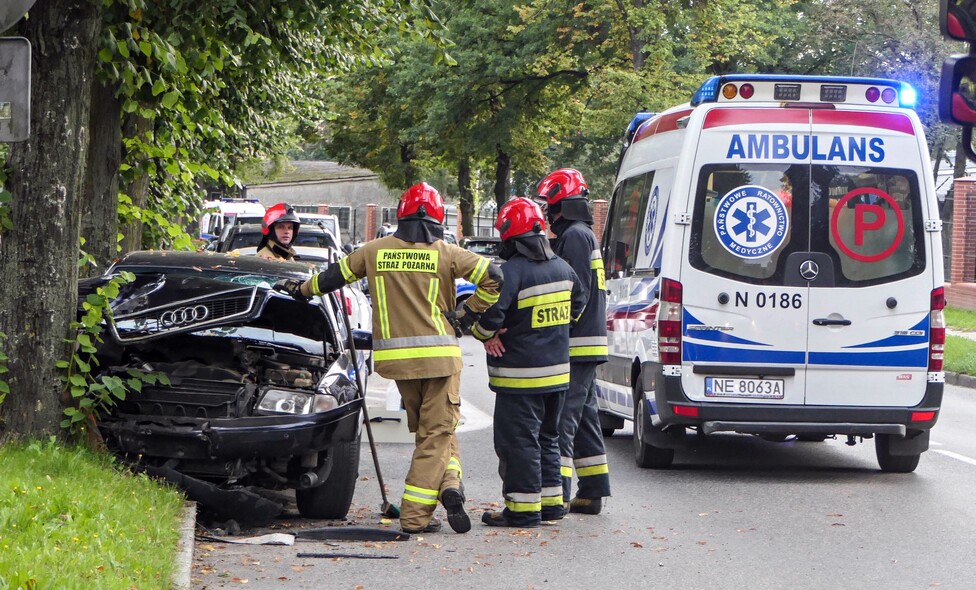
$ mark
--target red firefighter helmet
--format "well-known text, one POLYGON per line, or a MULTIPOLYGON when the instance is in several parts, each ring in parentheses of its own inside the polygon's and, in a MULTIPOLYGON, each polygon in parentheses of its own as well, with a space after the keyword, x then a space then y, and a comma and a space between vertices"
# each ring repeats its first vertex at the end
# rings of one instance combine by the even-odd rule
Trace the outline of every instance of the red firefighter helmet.
POLYGON ((263 235, 269 235, 271 228, 275 223, 282 222, 291 222, 295 224, 295 235, 297 235, 301 222, 293 207, 286 203, 279 203, 267 209, 263 218, 261 230, 263 235))
POLYGON ((397 219, 411 218, 415 217, 420 218, 428 217, 439 223, 443 223, 445 215, 442 198, 436 189, 425 182, 423 182, 412 186, 405 191, 401 197, 397 210, 397 219))
POLYGON ((589 191, 582 175, 579 171, 571 168, 561 168, 552 172, 543 179, 538 186, 537 195, 550 206, 566 198, 581 197, 586 197, 589 191))
POLYGON ((538 235, 544 235, 545 229, 545 218, 539 205, 530 199, 523 197, 517 197, 505 203, 499 212, 496 222, 495 227, 499 232, 502 241, 527 234, 538 235))

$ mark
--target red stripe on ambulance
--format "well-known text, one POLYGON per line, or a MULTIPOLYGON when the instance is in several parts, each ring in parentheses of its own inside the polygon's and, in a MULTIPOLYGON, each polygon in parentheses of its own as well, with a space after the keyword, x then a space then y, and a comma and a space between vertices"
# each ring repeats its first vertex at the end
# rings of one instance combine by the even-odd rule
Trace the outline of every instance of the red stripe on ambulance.
POLYGON ((653 118, 648 121, 641 126, 635 135, 633 143, 654 135, 665 132, 678 130, 677 121, 692 114, 692 109, 687 109, 653 118))
POLYGON ((843 125, 884 129, 898 132, 913 136, 915 132, 910 119, 906 116, 894 113, 868 113, 860 111, 813 110, 813 125, 843 125))

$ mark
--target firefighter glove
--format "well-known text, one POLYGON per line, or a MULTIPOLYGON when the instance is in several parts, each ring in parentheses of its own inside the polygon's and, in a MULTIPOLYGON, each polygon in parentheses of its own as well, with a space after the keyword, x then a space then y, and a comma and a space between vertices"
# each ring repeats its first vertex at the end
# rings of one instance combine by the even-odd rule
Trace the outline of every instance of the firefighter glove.
POLYGON ((302 282, 290 279, 281 279, 274 284, 273 288, 278 291, 286 293, 298 301, 308 301, 310 298, 301 291, 302 282))

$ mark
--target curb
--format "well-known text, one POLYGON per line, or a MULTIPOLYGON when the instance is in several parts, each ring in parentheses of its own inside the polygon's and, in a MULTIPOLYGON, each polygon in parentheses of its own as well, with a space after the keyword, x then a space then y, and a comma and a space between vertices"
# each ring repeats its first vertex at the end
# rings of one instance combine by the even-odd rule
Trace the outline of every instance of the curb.
POLYGON ((180 536, 177 549, 176 566, 171 578, 171 590, 190 590, 192 564, 195 534, 196 514, 196 503, 188 501, 184 507, 183 517, 180 526, 180 536))
POLYGON ((945 378, 945 382, 948 384, 970 388, 976 388, 976 377, 970 375, 947 372, 945 378))

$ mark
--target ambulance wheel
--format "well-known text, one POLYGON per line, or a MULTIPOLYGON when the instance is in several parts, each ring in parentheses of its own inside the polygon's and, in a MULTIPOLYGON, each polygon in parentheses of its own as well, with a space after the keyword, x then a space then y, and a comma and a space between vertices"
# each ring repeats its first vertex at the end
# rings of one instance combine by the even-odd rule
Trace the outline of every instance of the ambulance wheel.
POLYGON ((358 469, 360 461, 360 438, 353 441, 339 444, 333 450, 333 464, 329 475, 324 484, 312 488, 295 490, 297 508, 302 517, 318 519, 345 519, 351 505, 358 476, 358 469))
POLYGON ((646 400, 640 392, 635 392, 634 431, 633 438, 636 464, 642 468, 667 468, 673 463, 675 452, 673 448, 662 448, 651 445, 644 440, 652 430, 659 430, 650 423, 647 414, 646 400))
POLYGON ((902 455, 893 455, 891 452, 891 447, 894 436, 889 434, 875 434, 875 440, 876 454, 879 465, 882 471, 886 472, 901 473, 909 473, 915 471, 920 459, 920 453, 916 454, 902 455))

